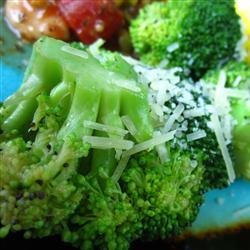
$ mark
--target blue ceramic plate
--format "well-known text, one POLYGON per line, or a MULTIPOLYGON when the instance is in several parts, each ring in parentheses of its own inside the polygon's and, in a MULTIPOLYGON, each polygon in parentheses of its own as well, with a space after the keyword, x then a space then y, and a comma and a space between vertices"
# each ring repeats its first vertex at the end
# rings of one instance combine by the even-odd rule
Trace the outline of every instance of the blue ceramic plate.
MULTIPOLYGON (((205 202, 201 207, 200 212, 196 220, 191 227, 190 231, 195 234, 230 228, 232 227, 250 224, 250 182, 242 180, 238 180, 232 185, 226 189, 218 190, 214 190, 205 194, 205 202)), ((31 45, 21 43, 9 30, 2 18, 1 17, 0 29, 0 55, 1 59, 0 70, 0 101, 2 101, 10 95, 20 86, 25 68, 31 52, 31 45)))

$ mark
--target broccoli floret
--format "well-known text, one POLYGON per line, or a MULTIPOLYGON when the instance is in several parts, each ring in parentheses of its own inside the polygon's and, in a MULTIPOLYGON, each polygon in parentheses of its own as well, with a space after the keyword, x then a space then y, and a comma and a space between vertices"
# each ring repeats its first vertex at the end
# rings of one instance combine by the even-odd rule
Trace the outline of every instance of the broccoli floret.
MULTIPOLYGON (((44 236, 55 233, 60 233, 64 228, 65 221, 76 209, 85 198, 87 192, 92 184, 82 173, 88 172, 91 166, 81 166, 82 160, 89 156, 89 150, 92 145, 92 136, 93 128, 85 126, 85 122, 92 123, 98 121, 107 126, 125 131, 120 116, 129 116, 138 132, 134 135, 135 142, 141 142, 151 137, 152 127, 149 118, 146 90, 138 85, 136 79, 116 71, 106 70, 89 52, 77 50, 62 42, 47 38, 41 38, 34 46, 33 54, 22 85, 19 90, 6 100, 1 108, 1 142, 0 146, 1 200, 0 218, 6 234, 6 228, 12 231, 25 230, 25 236, 44 236), (129 103, 124 103, 125 98, 129 98, 129 103)), ((123 142, 133 145, 132 140, 123 140, 119 134, 113 136, 112 128, 110 136, 115 141, 102 142, 97 135, 97 142, 111 150, 114 144, 123 149, 123 142)), ((125 196, 121 194, 122 198, 118 206, 123 206, 122 201, 125 196)), ((94 173, 95 166, 90 172, 94 173)), ((89 206, 96 211, 98 203, 96 208, 89 206)), ((91 153, 95 156, 95 150, 91 153)), ((110 165, 111 170, 114 165, 110 165)))
POLYGON ((210 100, 201 83, 194 84, 190 79, 182 80, 175 73, 180 69, 165 70, 158 68, 149 68, 129 58, 125 60, 121 55, 106 52, 94 53, 91 48, 83 47, 79 50, 63 42, 48 38, 42 38, 35 44, 31 60, 25 75, 24 82, 20 89, 4 102, 0 110, 1 119, 0 152, 0 216, 1 222, 0 237, 5 237, 9 231, 24 231, 24 237, 42 237, 53 234, 60 234, 63 240, 83 249, 107 248, 112 249, 128 249, 131 241, 140 238, 148 239, 163 238, 181 233, 195 219, 205 190, 226 185, 228 176, 214 133, 207 125, 208 113, 201 114, 199 118, 184 117, 184 111, 196 110, 198 104, 203 108, 210 100), (187 140, 187 135, 200 131, 202 138, 187 140), (154 107, 157 103, 166 112, 162 117, 154 107), (181 107, 181 113, 177 118, 174 110, 181 107), (169 86, 163 92, 160 86, 169 86), (208 159, 215 159, 212 163, 208 164, 208 159))
POLYGON ((233 138, 234 156, 235 158, 237 171, 239 175, 248 179, 250 178, 250 133, 249 135, 250 127, 250 69, 249 65, 243 62, 232 61, 220 70, 209 71, 205 77, 205 80, 211 83, 215 84, 218 82, 219 76, 222 71, 226 73, 226 82, 225 86, 232 89, 232 96, 229 95, 231 106, 231 113, 235 120, 235 125, 233 129, 233 138))
POLYGON ((130 31, 132 42, 136 52, 142 61, 151 65, 156 65, 163 61, 167 64, 167 67, 180 66, 186 70, 185 74, 190 74, 193 78, 198 79, 209 69, 216 68, 225 63, 234 57, 236 45, 241 36, 239 21, 234 9, 234 0, 227 0, 219 1, 215 0, 207 1, 202 1, 192 0, 186 1, 171 0, 161 3, 155 2, 144 7, 136 18, 131 22, 130 31))
POLYGON ((199 207, 203 200, 204 185, 203 181, 205 168, 200 160, 195 168, 191 164, 190 154, 173 149, 170 152, 170 157, 169 161, 162 163, 157 155, 156 151, 146 152, 140 153, 130 160, 126 169, 121 178, 121 184, 123 188, 132 200, 134 206, 137 210, 142 222, 143 238, 148 241, 154 239, 166 239, 166 237, 179 235, 188 226, 194 221, 199 211, 199 207))

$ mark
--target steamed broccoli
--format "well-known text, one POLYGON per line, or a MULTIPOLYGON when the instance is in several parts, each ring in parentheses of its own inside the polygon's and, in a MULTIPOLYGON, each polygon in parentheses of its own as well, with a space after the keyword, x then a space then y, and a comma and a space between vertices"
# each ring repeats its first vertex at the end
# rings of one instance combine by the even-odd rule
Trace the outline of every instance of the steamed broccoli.
MULTIPOLYGON (((48 38, 43 38, 36 42, 30 62, 20 89, 5 101, 0 110, 1 119, 0 152, 0 216, 1 222, 0 237, 4 237, 11 231, 23 231, 25 237, 42 237, 53 234, 60 234, 64 240, 84 249, 104 248, 113 249, 127 249, 131 241, 140 238, 148 239, 163 238, 180 233, 194 221, 203 198, 203 192, 208 189, 227 185, 228 175, 215 135, 207 123, 209 116, 204 110, 200 112, 211 100, 201 83, 193 84, 190 79, 181 81, 176 74, 178 69, 167 70, 148 68, 137 62, 129 62, 116 53, 101 52, 93 53, 93 48, 84 47, 80 50, 63 42, 48 38), (162 86, 169 86, 162 93, 162 86)), ((230 182, 234 179, 229 175, 230 182)))
POLYGON ((234 0, 223 0, 219 1, 215 0, 204 1, 196 0, 181 1, 175 0, 169 0, 164 3, 155 2, 144 7, 136 18, 131 22, 130 31, 132 42, 136 52, 142 61, 151 65, 156 65, 163 61, 167 64, 168 67, 181 66, 186 70, 185 74, 190 74, 193 78, 198 79, 209 69, 216 68, 225 63, 234 57, 236 45, 241 36, 239 21, 234 9, 234 0))
POLYGON ((232 61, 220 70, 209 71, 205 77, 206 81, 216 84, 218 82, 219 76, 221 72, 225 72, 226 76, 226 81, 225 86, 232 90, 231 93, 228 94, 230 99, 231 105, 231 113, 235 120, 235 125, 233 131, 233 143, 235 154, 235 158, 237 170, 239 175, 248 179, 250 178, 250 116, 250 66, 243 62, 232 61))

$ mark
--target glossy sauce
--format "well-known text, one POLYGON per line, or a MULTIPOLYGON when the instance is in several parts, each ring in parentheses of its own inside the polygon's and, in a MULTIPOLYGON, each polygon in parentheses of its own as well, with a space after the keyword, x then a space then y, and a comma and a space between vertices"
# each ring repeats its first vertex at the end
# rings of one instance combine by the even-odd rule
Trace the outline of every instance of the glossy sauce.
POLYGON ((44 35, 49 36, 66 41, 70 39, 70 32, 68 27, 64 20, 61 16, 57 7, 53 1, 47 0, 7 0, 5 6, 5 14, 6 20, 10 27, 18 36, 27 41, 32 42, 36 40, 40 37, 44 35))

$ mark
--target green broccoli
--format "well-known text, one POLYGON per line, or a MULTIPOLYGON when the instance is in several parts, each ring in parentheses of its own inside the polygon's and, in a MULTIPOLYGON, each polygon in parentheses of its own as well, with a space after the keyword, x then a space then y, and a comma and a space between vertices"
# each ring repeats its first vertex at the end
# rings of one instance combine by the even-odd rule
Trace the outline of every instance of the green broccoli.
POLYGON ((198 79, 209 69, 213 69, 227 62, 235 56, 236 43, 240 40, 241 36, 239 21, 234 9, 234 0, 223 0, 219 1, 215 0, 206 1, 192 0, 187 1, 169 0, 164 3, 155 2, 144 7, 140 12, 137 18, 131 21, 130 34, 135 51, 143 62, 152 65, 157 65, 162 62, 168 67, 179 66, 185 68, 185 74, 191 75, 194 79, 198 79))
MULTIPOLYGON (((130 148, 134 142, 121 138, 125 131, 119 115, 129 115, 138 132, 134 135, 135 141, 143 141, 151 137, 152 127, 148 116, 146 90, 139 86, 134 78, 104 69, 96 59, 89 52, 76 50, 63 42, 47 38, 42 38, 35 44, 31 60, 25 75, 24 82, 20 89, 5 101, 1 109, 1 135, 0 154, 1 211, 0 215, 2 224, 4 225, 3 234, 7 232, 6 228, 16 231, 26 229, 25 236, 44 236, 55 233, 60 233, 64 227, 64 220, 75 211, 85 197, 84 194, 91 184, 87 181, 81 172, 86 173, 89 169, 88 163, 85 170, 79 166, 80 159, 88 157, 91 143, 103 144, 104 149, 116 147, 120 149, 130 148), (106 136, 103 142, 101 137, 92 136, 93 129, 84 123, 94 124, 97 120, 108 126, 110 134, 110 139, 106 136), (126 98, 130 99, 127 104, 122 101, 126 98)), ((122 206, 122 200, 118 205, 122 206)))
POLYGON ((220 70, 209 71, 205 77, 206 81, 216 84, 218 82, 219 76, 221 72, 225 72, 226 76, 226 81, 225 86, 231 90, 228 95, 229 95, 231 106, 231 113, 235 120, 235 125, 233 131, 233 139, 234 153, 236 164, 238 174, 243 177, 250 179, 250 132, 249 134, 250 128, 250 66, 243 62, 232 61, 220 70))
POLYGON ((26 238, 39 237, 56 234, 61 235, 63 240, 83 249, 105 248, 112 249, 128 249, 131 241, 140 238, 146 239, 163 238, 181 233, 194 221, 203 198, 203 192, 211 188, 224 186, 235 177, 227 170, 213 130, 208 126, 209 114, 203 109, 212 101, 202 82, 194 84, 190 79, 181 80, 178 74, 179 69, 164 70, 160 68, 149 68, 130 58, 124 58, 117 53, 93 52, 93 47, 81 47, 81 51, 74 46, 49 38, 42 38, 35 43, 32 56, 20 89, 5 101, 0 110, 1 119, 0 152, 0 216, 1 222, 0 237, 4 237, 11 231, 23 231, 26 238))
POLYGON ((157 156, 156 150, 148 153, 144 152, 137 155, 130 161, 124 173, 121 178, 121 185, 132 201, 137 210, 140 215, 142 223, 143 239, 148 241, 158 239, 165 239, 170 236, 177 236, 181 234, 186 227, 190 226, 198 214, 199 208, 203 201, 203 193, 205 189, 204 180, 204 173, 205 169, 201 161, 198 162, 196 168, 192 167, 192 161, 190 158, 190 154, 173 149, 171 152, 169 160, 163 164, 157 156))

